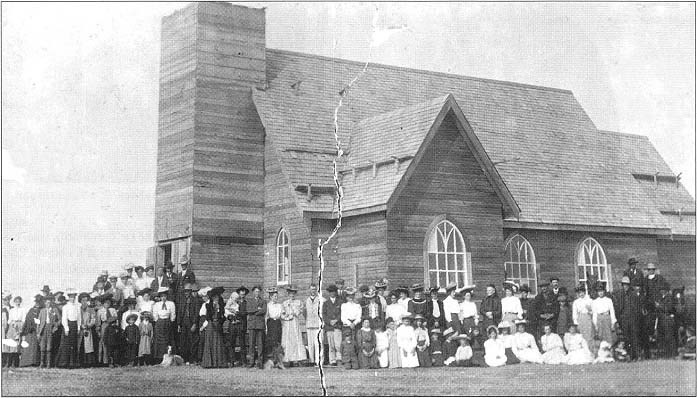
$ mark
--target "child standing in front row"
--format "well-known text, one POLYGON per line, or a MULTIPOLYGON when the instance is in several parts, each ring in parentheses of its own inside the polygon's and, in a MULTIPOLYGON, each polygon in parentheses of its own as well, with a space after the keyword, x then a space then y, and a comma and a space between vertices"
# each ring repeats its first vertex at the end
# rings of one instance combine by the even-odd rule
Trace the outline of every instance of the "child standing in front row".
POLYGON ((361 369, 373 369, 378 367, 376 351, 376 337, 375 333, 371 328, 371 320, 365 318, 362 322, 362 328, 356 332, 356 344, 359 352, 358 355, 358 361, 361 369))
POLYGON ((388 325, 387 333, 389 337, 388 356, 388 364, 389 368, 401 368, 401 357, 400 350, 398 344, 396 330, 397 326, 395 321, 391 318, 387 318, 387 327, 388 325))
POLYGON ((152 365, 152 354, 151 349, 153 334, 153 326, 151 322, 152 316, 149 311, 144 311, 141 315, 141 322, 139 326, 140 337, 138 353, 138 365, 152 365))
POLYGON ((126 346, 125 356, 126 362, 129 367, 134 365, 138 355, 138 345, 140 336, 140 332, 139 328, 135 324, 136 319, 138 319, 138 314, 133 313, 129 315, 126 320, 127 325, 124 331, 124 334, 126 346))
POLYGON ((352 333, 349 331, 345 333, 342 341, 341 348, 342 359, 345 369, 359 369, 358 357, 356 350, 356 345, 353 339, 352 333))
POLYGON ((441 330, 436 328, 431 331, 430 352, 431 350, 432 367, 440 367, 444 366, 442 346, 440 339, 441 330))
POLYGON ((386 330, 384 324, 378 321, 375 333, 376 341, 376 354, 378 361, 379 367, 383 368, 387 368, 389 365, 389 340, 390 336, 386 330))

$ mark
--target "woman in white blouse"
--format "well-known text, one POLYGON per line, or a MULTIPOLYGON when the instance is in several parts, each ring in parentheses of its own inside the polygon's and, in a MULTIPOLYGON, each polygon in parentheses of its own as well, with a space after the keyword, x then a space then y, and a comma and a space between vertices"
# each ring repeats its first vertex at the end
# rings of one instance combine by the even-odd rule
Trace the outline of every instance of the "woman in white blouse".
POLYGON ((523 309, 519 298, 514 296, 515 290, 516 290, 515 285, 511 282, 504 282, 504 296, 501 300, 502 317, 502 321, 507 321, 513 323, 517 320, 523 319, 523 309))
POLYGON ((484 359, 486 364, 491 367, 497 367, 506 365, 507 358, 506 356, 504 343, 498 339, 498 334, 496 326, 491 325, 487 330, 488 338, 484 344, 485 354, 484 359))
POLYGON ((402 305, 398 301, 396 293, 392 292, 389 297, 390 303, 386 308, 386 319, 391 318, 397 324, 401 323, 402 316, 407 312, 402 305))
POLYGON ((462 300, 459 304, 459 317, 461 321, 461 333, 465 333, 469 335, 473 329, 477 327, 479 322, 476 304, 471 300, 472 296, 473 286, 471 287, 467 287, 462 290, 462 300))
POLYGON ((599 282, 596 287, 598 297, 592 301, 592 321, 596 331, 596 335, 599 336, 601 341, 607 341, 610 345, 614 343, 612 335, 612 331, 617 320, 616 319, 613 303, 611 299, 605 296, 605 288, 604 283, 599 282))
POLYGON ((577 296, 576 300, 574 300, 572 307, 572 313, 573 323, 578 325, 578 329, 588 345, 592 341, 595 334, 592 318, 592 300, 587 295, 584 286, 580 286, 575 289, 577 296))

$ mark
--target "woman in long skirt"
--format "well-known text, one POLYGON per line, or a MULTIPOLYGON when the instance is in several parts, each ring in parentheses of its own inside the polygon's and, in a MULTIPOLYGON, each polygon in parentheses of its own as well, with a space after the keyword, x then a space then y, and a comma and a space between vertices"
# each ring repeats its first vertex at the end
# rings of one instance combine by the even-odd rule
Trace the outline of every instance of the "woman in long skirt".
POLYGON ((592 320, 592 305, 593 301, 586 293, 584 286, 580 286, 575 289, 576 291, 577 297, 572 306, 572 323, 577 324, 580 333, 589 345, 593 339, 595 332, 592 320))
POLYGON ((56 366, 60 368, 75 368, 79 367, 78 347, 78 330, 81 323, 81 310, 78 303, 75 302, 77 293, 68 289, 67 294, 70 301, 62 308, 62 315, 63 335, 61 339, 56 361, 56 366))
POLYGON ((415 331, 411 325, 412 317, 411 313, 406 313, 402 318, 402 325, 397 330, 397 342, 399 347, 401 359, 401 366, 404 368, 413 368, 419 366, 418 358, 416 354, 417 341, 415 331))
POLYGON ((298 317, 302 313, 303 303, 295 298, 295 294, 297 293, 297 289, 289 285, 285 288, 290 298, 283 302, 283 311, 281 319, 282 323, 282 345, 285 355, 284 362, 290 362, 291 366, 295 362, 308 360, 303 342, 298 317))
POLYGON ((98 355, 98 362, 104 365, 108 365, 110 364, 107 345, 105 340, 106 330, 111 322, 113 320, 117 320, 117 310, 112 307, 112 299, 110 295, 105 295, 102 299, 103 303, 102 307, 97 310, 97 321, 100 339, 99 338, 98 355))
MULTIPOLYGON (((592 303, 593 319, 593 323, 600 341, 605 341, 611 345, 614 344, 614 341, 612 333, 616 320, 613 303, 611 299, 605 296, 605 291, 604 284, 598 282, 598 287, 596 288, 598 296, 592 303)), ((595 358, 595 353, 593 353, 595 358)))
POLYGON ((40 352, 36 333, 38 328, 40 310, 43 305, 43 296, 37 294, 35 297, 34 305, 27 313, 21 334, 22 336, 22 346, 20 362, 20 367, 37 366, 40 364, 40 352))
POLYGON ((282 369, 284 368, 282 355, 280 355, 280 349, 282 345, 282 331, 283 333, 281 317, 283 312, 283 305, 278 302, 278 293, 275 287, 268 289, 269 295, 269 302, 267 306, 267 317, 266 352, 267 358, 274 362, 276 366, 282 369))
POLYGON ((88 367, 95 365, 97 362, 97 353, 98 349, 97 344, 95 327, 96 323, 96 312, 91 308, 89 306, 90 295, 87 293, 81 293, 78 297, 81 307, 81 332, 79 336, 79 346, 82 357, 81 361, 83 366, 88 367))
MULTIPOLYGON (((169 289, 165 287, 161 287, 158 291, 159 301, 153 305, 153 317, 155 320, 152 345, 153 359, 154 363, 160 363, 163 357, 167 352, 170 345, 170 331, 172 323, 175 321, 176 311, 175 305, 172 301, 168 301, 169 289)), ((135 306, 135 299, 129 298, 129 306, 135 306)))
POLYGON ((206 333, 203 348, 202 367, 207 368, 218 368, 227 366, 227 361, 222 332, 222 325, 225 320, 224 312, 225 304, 221 296, 224 290, 224 287, 216 287, 207 292, 210 300, 206 305, 206 318, 204 322, 206 333))
POLYGON ((389 341, 388 352, 388 364, 389 368, 401 368, 401 361, 400 350, 398 345, 397 336, 396 332, 397 328, 396 322, 391 318, 387 318, 387 332, 389 341))

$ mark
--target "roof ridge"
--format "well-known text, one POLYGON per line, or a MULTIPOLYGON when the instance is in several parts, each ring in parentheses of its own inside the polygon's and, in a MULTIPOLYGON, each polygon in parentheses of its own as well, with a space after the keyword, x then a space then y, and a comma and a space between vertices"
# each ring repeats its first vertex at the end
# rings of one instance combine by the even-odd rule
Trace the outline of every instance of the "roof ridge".
MULTIPOLYGON (((492 79, 435 71, 424 69, 419 69, 379 63, 369 62, 369 65, 382 68, 422 73, 439 76, 450 77, 470 80, 488 83, 499 84, 532 89, 543 91, 559 92, 564 93, 573 94, 572 90, 523 83, 492 79)), ((273 49, 267 47, 265 51, 287 54, 336 62, 354 64, 358 66, 364 66, 366 61, 357 61, 340 58, 326 56, 279 49, 273 49)))
POLYGON ((598 132, 606 134, 611 134, 628 136, 648 139, 648 136, 640 134, 630 133, 608 130, 601 129, 597 129, 598 132))

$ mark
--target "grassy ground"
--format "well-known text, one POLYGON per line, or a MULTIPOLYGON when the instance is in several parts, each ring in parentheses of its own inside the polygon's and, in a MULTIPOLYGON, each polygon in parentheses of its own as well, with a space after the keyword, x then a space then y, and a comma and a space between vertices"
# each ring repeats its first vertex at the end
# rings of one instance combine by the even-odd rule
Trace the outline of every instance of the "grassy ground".
MULTIPOLYGON (((454 368, 361 370, 347 371, 330 367, 326 370, 328 395, 398 395, 402 396, 425 395, 557 395, 561 396, 576 395, 695 395, 695 361, 649 361, 636 363, 619 363, 579 366, 518 365, 500 368, 454 368)), ((25 368, 2 371, 2 395, 44 396, 48 395, 115 396, 191 396, 252 395, 321 395, 320 380, 315 368, 296 368, 266 371, 237 368, 229 369, 202 369, 197 367, 143 368, 86 369, 68 370, 25 368)))

